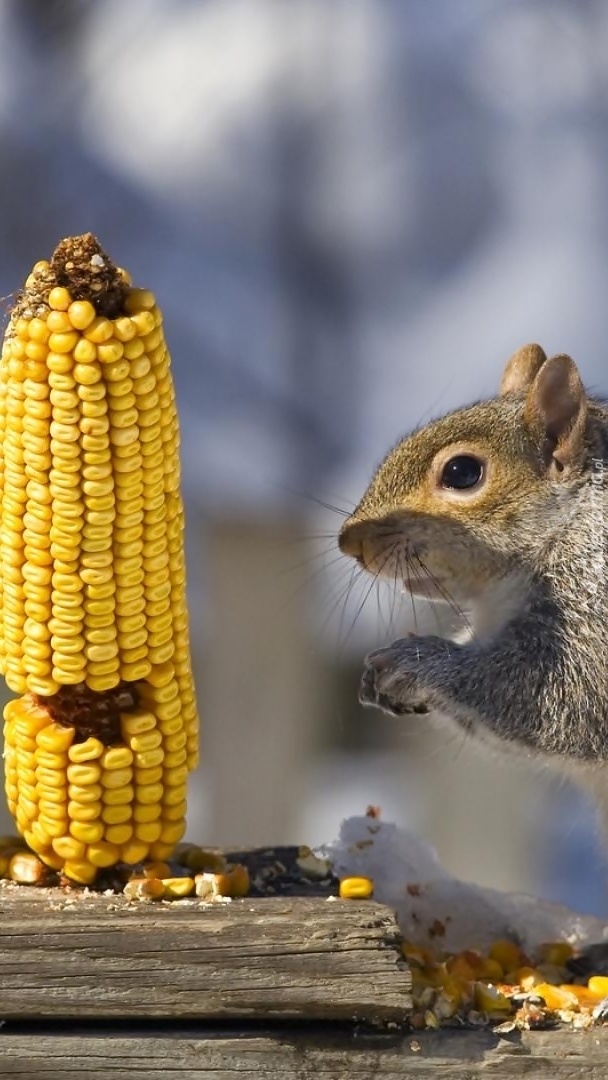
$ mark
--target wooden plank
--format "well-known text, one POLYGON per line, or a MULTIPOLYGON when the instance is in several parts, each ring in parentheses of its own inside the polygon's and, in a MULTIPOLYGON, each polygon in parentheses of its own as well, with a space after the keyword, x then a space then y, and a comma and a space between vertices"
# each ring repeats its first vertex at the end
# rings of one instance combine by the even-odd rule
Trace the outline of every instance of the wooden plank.
POLYGON ((0 1077, 63 1080, 67 1077, 92 1080, 206 1080, 263 1080, 270 1077, 279 1080, 396 1080, 470 1080, 476 1076, 489 1080, 573 1080, 584 1076, 586 1080, 606 1080, 608 1055, 608 1029, 588 1032, 558 1031, 512 1033, 503 1037, 486 1030, 461 1031, 453 1030, 396 1037, 316 1027, 296 1030, 288 1027, 262 1032, 203 1031, 193 1027, 170 1032, 110 1033, 81 1028, 71 1033, 32 1030, 30 1034, 0 1033, 0 1077))
POLYGON ((410 977, 398 950, 399 934, 393 913, 379 903, 297 898, 245 900, 211 904, 196 900, 155 903, 130 903, 120 895, 79 894, 67 899, 57 890, 35 890, 13 887, 0 889, 0 1017, 165 1017, 222 1019, 275 1017, 361 1021, 369 1023, 402 1022, 410 1005, 410 977))

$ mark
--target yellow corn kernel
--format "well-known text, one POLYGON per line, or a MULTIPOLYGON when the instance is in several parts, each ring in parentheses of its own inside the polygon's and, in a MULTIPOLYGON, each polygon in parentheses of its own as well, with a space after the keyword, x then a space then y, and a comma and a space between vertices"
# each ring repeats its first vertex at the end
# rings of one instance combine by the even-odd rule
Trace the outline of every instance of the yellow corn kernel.
POLYGON ((37 820, 32 822, 32 826, 31 831, 26 830, 24 834, 26 841, 34 850, 43 852, 51 846, 51 837, 48 832, 44 828, 40 821, 37 820))
POLYGON ((51 311, 48 315, 46 321, 46 327, 49 332, 46 341, 51 334, 68 332, 72 330, 72 326, 68 316, 65 312, 55 311, 51 311))
POLYGON ((50 331, 45 320, 36 317, 28 321, 28 337, 32 340, 43 344, 47 342, 50 334, 50 331))
POLYGON ((73 764, 67 767, 67 778, 70 784, 74 784, 80 786, 85 786, 98 783, 101 776, 101 768, 97 763, 91 764, 73 764))
POLYGON ((121 663, 121 678, 125 681, 131 681, 136 682, 147 677, 151 667, 150 661, 138 661, 137 663, 121 663))
POLYGON ((173 850, 173 844, 166 844, 158 840, 156 843, 152 844, 149 850, 150 858, 161 861, 168 859, 171 855, 173 850))
POLYGON ((119 846, 127 843, 133 837, 133 829, 131 824, 124 824, 110 825, 105 828, 105 836, 106 840, 119 846))
POLYGON ((148 861, 144 865, 144 867, 140 874, 134 874, 133 877, 138 877, 142 876, 147 877, 154 877, 162 879, 162 878, 171 877, 171 866, 166 863, 152 863, 148 861))
POLYGON ((475 1007, 477 1010, 491 1014, 496 1013, 509 1013, 511 1010, 511 1004, 509 999, 499 990, 495 986, 480 982, 475 982, 474 987, 474 997, 475 1007))
POLYGON ((105 788, 103 792, 103 801, 106 806, 114 806, 131 805, 135 797, 135 790, 132 784, 128 784, 119 789, 105 788))
POLYGON ((123 891, 125 896, 132 900, 157 899, 161 899, 165 893, 165 888, 163 882, 157 878, 135 877, 125 884, 123 891))
POLYGON ((236 897, 242 897, 248 894, 250 887, 250 878, 248 868, 241 864, 234 864, 218 875, 218 886, 221 895, 236 897))
POLYGON ((184 728, 184 724, 181 709, 181 704, 178 699, 177 706, 177 715, 166 716, 171 706, 171 712, 174 711, 172 707, 174 703, 170 702, 166 705, 159 705, 157 708, 159 723, 159 727, 163 736, 170 737, 183 731, 186 735, 186 746, 187 744, 187 733, 184 728))
POLYGON ((43 862, 35 854, 24 851, 13 855, 10 861, 8 871, 8 876, 15 882, 23 884, 37 884, 43 882, 48 875, 48 871, 43 862))
POLYGON ((117 805, 104 805, 101 814, 102 820, 107 824, 122 824, 131 820, 132 814, 132 806, 129 804, 121 804, 117 805))
POLYGON ((180 729, 179 731, 166 737, 164 741, 164 746, 168 754, 169 753, 173 753, 178 751, 185 747, 186 743, 186 732, 180 729))
POLYGON ((100 784, 96 783, 81 785, 74 783, 70 783, 67 790, 69 799, 82 804, 86 804, 91 802, 95 802, 100 799, 103 793, 103 789, 100 784))
POLYGON ((62 791, 57 792, 47 792, 38 800, 38 811, 40 815, 52 821, 56 821, 61 822, 67 819, 67 804, 64 797, 65 793, 62 791), (49 799, 50 794, 62 794, 62 801, 58 801, 54 802, 49 799))
POLYGON ((145 805, 156 804, 162 799, 165 794, 162 783, 158 783, 148 785, 138 790, 137 796, 139 803, 145 805))
POLYGON ((579 1006, 584 1008, 593 1009, 598 1003, 603 995, 599 996, 595 994, 587 987, 574 984, 561 984, 559 988, 563 992, 573 996, 577 999, 579 1006))
MULTIPOLYGON (((37 784, 41 787, 49 788, 64 789, 65 775, 59 772, 39 766, 36 770, 36 774, 37 784)), ((69 769, 68 774, 69 777, 69 769)))
POLYGON ((243 864, 235 864, 224 871, 196 873, 194 878, 196 895, 203 897, 208 896, 241 897, 248 895, 250 885, 249 872, 243 864))
POLYGON ((142 768, 136 767, 134 771, 134 776, 135 782, 138 788, 159 782, 163 779, 163 767, 161 765, 149 768, 142 768))
POLYGON ((488 952, 489 957, 497 961, 501 966, 504 972, 508 972, 525 966, 529 966, 529 960, 521 948, 515 943, 509 940, 498 940, 493 943, 488 952))
POLYGON ((52 840, 53 851, 63 859, 72 860, 80 860, 85 856, 86 845, 72 836, 61 836, 52 840))
POLYGON ((160 746, 162 742, 162 736, 160 731, 155 730, 136 735, 130 737, 129 742, 131 750, 137 753, 145 753, 154 750, 160 746))
POLYGON ((574 953, 573 947, 568 942, 562 941, 542 944, 537 951, 536 958, 538 964, 550 964, 562 967, 571 959, 574 953))
POLYGON ((84 331, 84 335, 86 340, 97 345, 106 342, 112 337, 114 332, 111 321, 101 316, 97 316, 84 331))
POLYGON ((99 820, 102 812, 102 804, 100 800, 83 803, 70 801, 67 806, 68 817, 71 821, 84 822, 94 822, 99 820))
MULTIPOLYGON (((163 811, 166 817, 169 819, 169 811, 171 807, 175 807, 180 805, 184 802, 185 790, 183 784, 176 787, 167 787, 163 796, 163 811)), ((171 821, 177 818, 171 817, 171 821)))
POLYGON ((85 858, 81 859, 71 859, 66 861, 63 867, 63 871, 67 877, 74 881, 84 885, 91 884, 95 879, 97 872, 97 866, 93 864, 90 860, 85 858))
POLYGON ((67 769, 69 759, 67 754, 52 754, 50 751, 36 750, 36 766, 40 765, 45 769, 67 769))
POLYGON ((130 784, 133 776, 133 770, 129 767, 120 769, 116 769, 104 772, 101 777, 101 781, 102 787, 107 790, 124 790, 125 787, 130 784))
MULTIPOLYGON (((40 813, 39 821, 48 835, 55 838, 64 835, 67 830, 68 826, 67 816, 60 818, 49 818, 45 813, 40 813)), ((18 813, 17 818, 18 821, 18 813)))
POLYGON ((156 821, 145 823, 135 823, 133 827, 134 834, 136 838, 149 844, 152 844, 162 839, 161 835, 162 831, 162 826, 160 821, 156 821))
POLYGON ((121 845, 121 860, 128 865, 136 864, 142 861, 149 853, 149 844, 133 838, 121 845))
POLYGON ((70 307, 71 301, 71 297, 69 292, 66 288, 58 287, 51 288, 48 298, 48 303, 51 308, 58 311, 66 311, 70 307))
POLYGON ((100 763, 105 770, 121 770, 131 766, 133 759, 133 754, 130 748, 123 746, 110 746, 103 752, 100 763))
MULTIPOLYGON (((104 829, 102 821, 88 822, 71 821, 69 829, 72 836, 86 844, 92 844, 102 839, 104 835, 104 829)), ((107 840, 111 838, 106 835, 107 840)))
POLYGON ((601 998, 608 996, 608 977, 604 976, 594 975, 588 981, 588 989, 594 994, 601 998))
POLYGON ((83 742, 74 744, 69 748, 68 755, 71 762, 78 763, 86 762, 100 758, 104 751, 104 745, 98 738, 90 737, 83 742))
POLYGON ((487 980, 495 984, 504 980, 504 973, 502 967, 495 959, 488 957, 483 957, 478 977, 480 979, 487 980))
POLYGON ((137 330, 131 319, 125 316, 115 319, 113 328, 114 334, 117 340, 124 343, 132 340, 137 335, 137 330))
POLYGON ((168 784, 174 784, 185 783, 187 778, 188 770, 186 766, 187 756, 187 750, 185 748, 172 753, 165 753, 163 764, 165 771, 165 779, 168 784))
POLYGON ((476 950, 469 949, 453 955, 446 962, 446 970, 451 974, 464 979, 472 981, 480 978, 484 968, 484 958, 481 953, 476 950))
POLYGON ((137 768, 144 769, 152 769, 162 764, 164 760, 164 751, 161 746, 156 749, 135 753, 134 758, 134 763, 137 768))
MULTIPOLYGON (((48 347, 51 353, 49 366, 52 364, 51 354, 67 354, 72 352, 78 341, 78 336, 76 332, 72 330, 68 330, 67 332, 51 333, 48 342, 48 347)), ((60 370, 64 368, 64 364, 57 364, 57 368, 60 370)), ((68 366, 64 369, 69 370, 68 366)), ((71 357, 69 366, 71 366, 71 357)))
MULTIPOLYGON (((133 818, 135 822, 142 823, 155 822, 161 817, 161 806, 157 804, 140 804, 136 802, 133 806, 133 818)), ((167 817, 166 812, 164 817, 167 817)))
POLYGON ((115 669, 112 673, 97 675, 87 673, 85 677, 87 686, 91 689, 100 693, 113 688, 117 685, 119 681, 118 673, 115 669))
POLYGON ((59 871, 63 871, 64 864, 64 860, 60 857, 50 848, 45 851, 43 860, 42 860, 47 867, 53 870, 59 871))
POLYGON ((183 837, 185 830, 185 821, 178 822, 170 822, 163 825, 160 837, 160 840, 164 843, 175 845, 183 837))
POLYGON ((373 883, 370 879, 363 877, 346 877, 340 880, 339 893, 340 897, 344 899, 369 899, 373 894, 373 883))
POLYGON ((579 1005, 577 996, 569 991, 547 983, 540 983, 534 989, 534 993, 543 998, 548 1008, 553 1010, 560 1009, 578 1009, 579 1005))
POLYGON ((95 309, 92 303, 86 301, 78 301, 68 302, 67 313, 72 327, 76 330, 84 330, 90 327, 94 321, 96 316, 95 309))
POLYGON ((107 341, 97 345, 97 352, 99 360, 103 363, 111 363, 120 359, 124 353, 123 345, 120 341, 113 337, 107 341))
MULTIPOLYGON (((171 663, 157 666, 153 668, 147 680, 151 691, 157 691, 162 688, 166 687, 174 682, 174 669, 171 663)), ((153 700, 165 700, 161 697, 158 697, 153 693, 153 700)))
POLYGON ((147 310, 152 311, 156 305, 156 299, 152 291, 136 287, 129 289, 126 297, 124 306, 127 313, 133 315, 141 311, 147 310))
POLYGON ((182 844, 178 844, 176 850, 177 862, 196 873, 207 871, 216 873, 226 870, 226 860, 224 855, 213 851, 206 850, 197 845, 187 842, 182 844))
POLYGON ((166 877, 161 879, 164 887, 164 896, 170 898, 181 898, 189 896, 194 892, 195 884, 193 877, 166 877))
POLYGON ((107 841, 99 841, 95 843, 87 846, 86 853, 88 861, 96 867, 106 867, 114 865, 120 860, 121 854, 120 849, 118 846, 107 841))

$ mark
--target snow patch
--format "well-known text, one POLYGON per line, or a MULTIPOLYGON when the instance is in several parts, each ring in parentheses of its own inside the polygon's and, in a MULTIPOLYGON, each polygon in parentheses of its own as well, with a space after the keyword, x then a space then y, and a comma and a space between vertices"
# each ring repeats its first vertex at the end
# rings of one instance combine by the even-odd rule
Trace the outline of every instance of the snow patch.
POLYGON ((318 854, 330 859, 337 877, 364 876, 374 880, 374 898, 394 909, 404 936, 415 943, 452 951, 468 948, 486 949, 498 938, 514 939, 527 951, 533 952, 542 942, 566 940, 576 947, 608 940, 608 924, 598 917, 576 913, 562 905, 524 894, 504 893, 458 880, 442 867, 433 849, 418 836, 393 824, 368 816, 350 818, 343 822, 338 839, 319 850, 318 854))

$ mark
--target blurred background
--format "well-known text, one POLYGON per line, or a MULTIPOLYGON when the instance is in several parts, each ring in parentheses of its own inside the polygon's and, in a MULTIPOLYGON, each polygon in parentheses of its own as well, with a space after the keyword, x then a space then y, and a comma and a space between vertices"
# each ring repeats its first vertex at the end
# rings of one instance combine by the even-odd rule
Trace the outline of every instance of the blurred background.
POLYGON ((193 651, 202 724, 202 766, 190 784, 189 836, 207 844, 318 843, 335 838, 342 819, 376 803, 389 818, 431 840, 448 868, 463 877, 502 888, 531 890, 589 911, 608 914, 608 879, 592 808, 578 791, 528 764, 486 755, 438 719, 395 720, 357 706, 357 686, 364 653, 402 634, 412 623, 411 602, 359 579, 336 550, 335 533, 387 449, 414 425, 461 403, 495 393, 505 358, 525 340, 575 355, 587 383, 606 393, 608 262, 608 6, 604 0, 128 0, 5 0, 0 6, 0 293, 9 300, 32 266, 67 235, 91 230, 138 284, 154 289, 164 310, 181 415, 193 651))

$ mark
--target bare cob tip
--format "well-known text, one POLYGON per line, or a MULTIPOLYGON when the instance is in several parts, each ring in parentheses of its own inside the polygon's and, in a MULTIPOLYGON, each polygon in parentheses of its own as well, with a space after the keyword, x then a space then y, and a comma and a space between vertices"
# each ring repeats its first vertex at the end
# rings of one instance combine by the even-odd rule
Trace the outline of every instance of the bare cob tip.
POLYGON ((92 233, 87 233, 80 236, 66 238, 58 244, 50 262, 50 268, 55 277, 56 284, 68 289, 74 300, 88 300, 95 306, 97 313, 108 318, 114 318, 122 314, 126 285, 125 280, 92 233))
POLYGON ((47 307, 51 291, 56 288, 67 289, 72 300, 86 300, 93 304, 98 315, 108 318, 115 318, 123 314, 125 297, 129 282, 123 271, 116 267, 92 233, 86 233, 80 236, 66 238, 59 242, 50 260, 37 263, 27 280, 24 289, 18 298, 12 313, 13 320, 21 315, 44 314, 38 309, 47 307))

